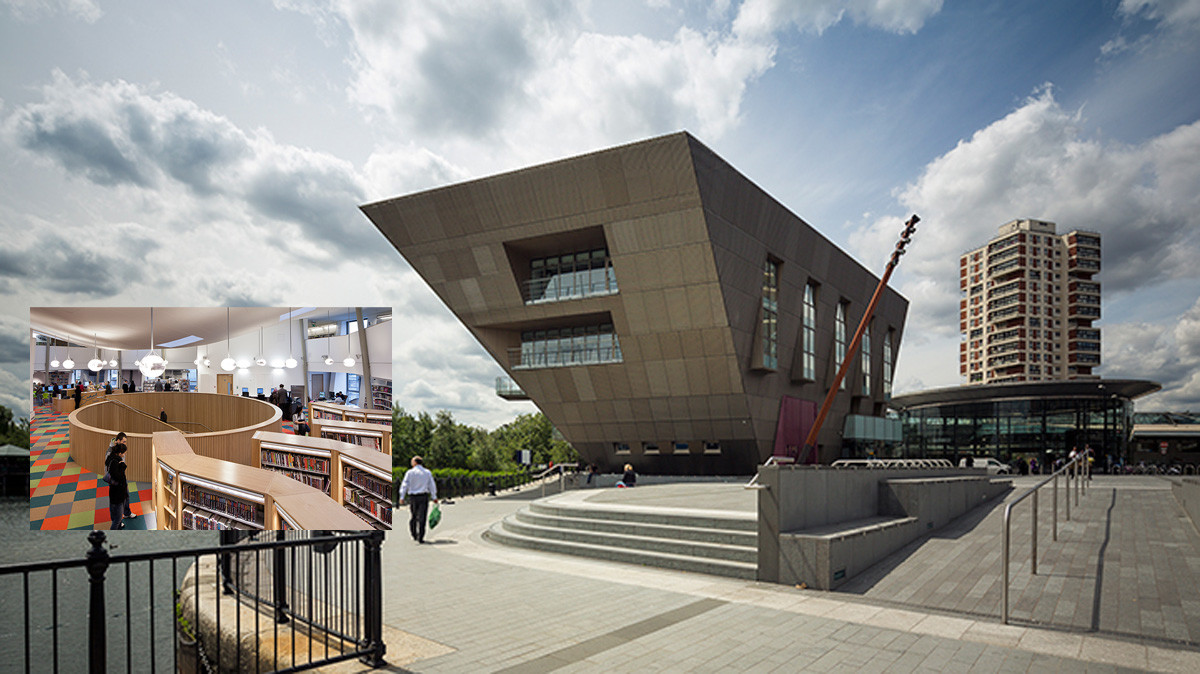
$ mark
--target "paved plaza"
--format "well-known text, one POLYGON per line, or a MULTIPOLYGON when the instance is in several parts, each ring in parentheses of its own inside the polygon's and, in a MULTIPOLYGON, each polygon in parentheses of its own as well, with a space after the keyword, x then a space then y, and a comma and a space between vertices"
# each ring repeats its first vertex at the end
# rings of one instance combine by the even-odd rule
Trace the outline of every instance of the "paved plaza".
MULTIPOLYGON (((1054 543, 1049 540, 1049 502, 1044 498, 1039 576, 1028 574, 1028 506, 1023 503, 1013 524, 1013 625, 999 623, 999 506, 986 507, 883 561, 842 591, 832 593, 507 548, 484 541, 481 532, 541 494, 537 489, 518 494, 463 499, 443 507, 444 521, 421 546, 406 538, 402 512, 384 547, 387 658, 395 669, 421 672, 944 671, 1015 672, 1038 671, 1200 671, 1200 603, 1200 538, 1171 496, 1169 482, 1160 478, 1098 478, 1054 543)), ((684 506, 683 490, 665 486, 597 490, 587 497, 608 504, 684 506)), ((743 510, 753 505, 754 495, 733 485, 708 485, 696 508, 743 510)), ((1017 478, 1019 488, 1033 479, 1017 478)))

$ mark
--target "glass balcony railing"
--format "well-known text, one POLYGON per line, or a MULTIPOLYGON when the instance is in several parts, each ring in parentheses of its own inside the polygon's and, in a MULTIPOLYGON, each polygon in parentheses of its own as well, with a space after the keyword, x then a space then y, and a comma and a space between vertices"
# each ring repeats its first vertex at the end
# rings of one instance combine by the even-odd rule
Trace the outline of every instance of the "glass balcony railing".
POLYGON ((520 348, 508 349, 509 361, 511 369, 532 369, 615 363, 623 362, 620 346, 616 343, 615 338, 610 344, 600 345, 595 344, 575 345, 554 344, 549 342, 524 345, 520 348))
POLYGON ((495 381, 495 388, 497 396, 510 400, 529 400, 528 396, 512 378, 507 376, 498 376, 495 381))
POLYGON ((618 289, 612 266, 604 268, 582 270, 556 274, 547 277, 533 278, 523 283, 522 291, 523 299, 526 304, 534 304, 563 301, 588 297, 616 294, 618 289))

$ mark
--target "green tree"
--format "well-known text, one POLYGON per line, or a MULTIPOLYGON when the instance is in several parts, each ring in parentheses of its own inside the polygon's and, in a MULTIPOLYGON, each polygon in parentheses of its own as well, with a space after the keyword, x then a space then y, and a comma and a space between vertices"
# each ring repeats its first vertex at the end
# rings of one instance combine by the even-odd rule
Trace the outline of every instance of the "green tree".
POLYGON ((416 455, 423 455, 429 452, 434 426, 434 422, 427 412, 422 412, 418 415, 410 415, 402 408, 396 408, 393 412, 392 441, 393 459, 393 466, 408 468, 412 457, 416 455))
POLYGON ((553 426, 545 415, 539 412, 534 414, 524 414, 519 416, 512 422, 497 429, 493 433, 499 453, 503 456, 511 458, 517 451, 526 449, 531 450, 533 464, 577 462, 580 458, 571 445, 555 437, 553 426))
POLYGON ((515 463, 510 456, 506 456, 500 449, 494 435, 481 429, 473 429, 469 462, 469 469, 492 472, 515 469, 515 463))
POLYGON ((454 421, 452 414, 446 410, 441 410, 435 416, 426 464, 432 468, 467 468, 470 454, 471 429, 454 421))
POLYGON ((27 449, 30 448, 29 427, 28 420, 18 417, 14 423, 12 410, 0 405, 0 444, 10 444, 27 449))

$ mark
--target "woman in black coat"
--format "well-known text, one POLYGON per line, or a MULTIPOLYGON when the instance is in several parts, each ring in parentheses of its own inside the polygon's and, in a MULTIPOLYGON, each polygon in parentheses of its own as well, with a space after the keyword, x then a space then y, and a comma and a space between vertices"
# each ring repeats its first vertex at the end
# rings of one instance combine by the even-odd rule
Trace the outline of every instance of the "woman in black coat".
POLYGON ((112 530, 123 529, 124 511, 128 508, 128 484, 126 476, 126 464, 123 458, 128 448, 124 442, 116 442, 106 460, 106 467, 112 480, 109 490, 109 511, 112 530))

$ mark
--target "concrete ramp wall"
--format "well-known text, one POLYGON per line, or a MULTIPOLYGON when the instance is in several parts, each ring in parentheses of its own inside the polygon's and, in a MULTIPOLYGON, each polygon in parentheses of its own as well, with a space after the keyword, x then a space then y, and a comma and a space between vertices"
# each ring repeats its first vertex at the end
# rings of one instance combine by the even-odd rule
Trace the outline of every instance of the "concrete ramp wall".
POLYGON ((758 580, 791 584, 804 583, 817 589, 832 589, 923 534, 941 528, 955 518, 1011 488, 1011 481, 990 479, 983 470, 943 469, 864 469, 848 470, 787 466, 769 466, 760 471, 759 516, 758 580))
POLYGON ((1174 480, 1172 490, 1175 497, 1187 514, 1195 528, 1200 532, 1200 478, 1186 477, 1179 480, 1174 480))

